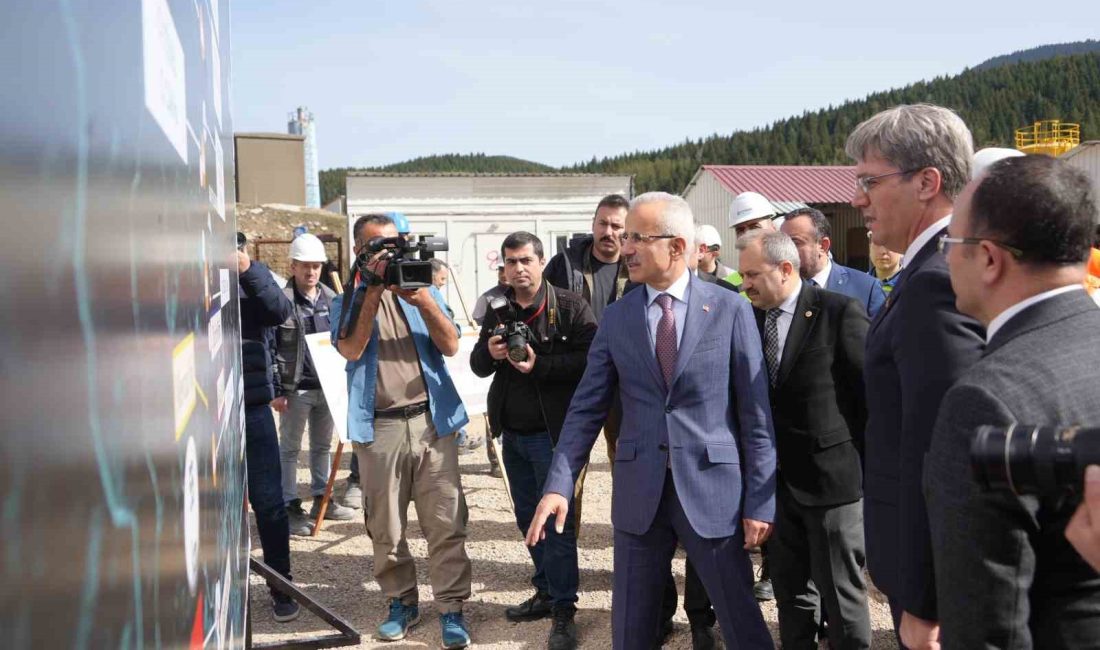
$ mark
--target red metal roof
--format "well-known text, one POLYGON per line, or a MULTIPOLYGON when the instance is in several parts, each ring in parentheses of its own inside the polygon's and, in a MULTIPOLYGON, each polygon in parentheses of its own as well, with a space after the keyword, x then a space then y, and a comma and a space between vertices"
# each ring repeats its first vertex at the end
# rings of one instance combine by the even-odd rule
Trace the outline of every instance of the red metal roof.
POLYGON ((734 195, 747 191, 758 192, 771 201, 798 201, 806 203, 848 203, 853 196, 855 177, 854 166, 777 166, 755 165, 704 165, 703 169, 711 174, 734 195))

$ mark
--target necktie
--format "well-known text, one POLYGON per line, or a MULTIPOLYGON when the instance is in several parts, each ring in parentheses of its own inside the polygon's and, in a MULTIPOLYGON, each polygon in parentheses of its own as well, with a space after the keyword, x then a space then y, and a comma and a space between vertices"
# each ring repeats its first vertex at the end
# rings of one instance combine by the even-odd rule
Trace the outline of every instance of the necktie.
POLYGON ((675 318, 672 308, 672 296, 663 292, 655 300, 662 310, 662 314, 657 325, 655 349, 657 359, 667 388, 670 386, 677 359, 677 340, 675 318))
POLYGON ((779 342, 777 322, 781 311, 779 308, 768 309, 766 315, 764 333, 764 349, 770 384, 773 388, 776 384, 779 367, 779 342))
POLYGON ((811 286, 819 286, 817 282, 812 278, 810 278, 805 281, 811 286))

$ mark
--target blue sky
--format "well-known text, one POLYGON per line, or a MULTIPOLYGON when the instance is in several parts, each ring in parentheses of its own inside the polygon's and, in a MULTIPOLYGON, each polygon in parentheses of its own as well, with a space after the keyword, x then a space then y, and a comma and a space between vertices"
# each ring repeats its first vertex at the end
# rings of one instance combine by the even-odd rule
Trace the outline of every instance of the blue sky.
POLYGON ((316 115, 320 167, 383 165, 429 154, 481 152, 510 155, 554 165, 669 145, 691 138, 766 125, 777 119, 936 76, 955 74, 990 57, 1038 45, 1100 37, 1100 1, 1068 0, 1043 13, 1037 3, 944 1, 906 2, 776 2, 633 0, 560 0, 553 2, 462 0, 311 0, 236 0, 232 5, 232 106, 235 131, 285 131, 286 113, 303 104, 316 115))

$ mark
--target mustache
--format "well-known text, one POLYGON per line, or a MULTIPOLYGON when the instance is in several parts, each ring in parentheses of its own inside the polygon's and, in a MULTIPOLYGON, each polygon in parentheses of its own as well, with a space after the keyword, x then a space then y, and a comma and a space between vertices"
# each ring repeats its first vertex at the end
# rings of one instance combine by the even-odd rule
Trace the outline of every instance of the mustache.
POLYGON ((614 237, 609 235, 607 235, 600 238, 599 241, 604 242, 617 242, 617 238, 614 237))

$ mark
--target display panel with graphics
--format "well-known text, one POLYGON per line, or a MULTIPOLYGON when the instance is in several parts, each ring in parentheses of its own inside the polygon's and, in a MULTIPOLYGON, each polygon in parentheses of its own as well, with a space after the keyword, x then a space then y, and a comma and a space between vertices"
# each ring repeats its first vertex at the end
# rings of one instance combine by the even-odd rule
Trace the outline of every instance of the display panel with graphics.
POLYGON ((0 404, 4 431, 0 444, 0 648, 239 647, 243 644, 248 542, 245 524, 241 372, 234 212, 225 202, 232 171, 228 5, 215 0, 144 0, 107 4, 93 0, 17 0, 6 4, 0 57, 5 63, 4 106, 0 114, 0 201, 4 213, 0 278, 0 404))

